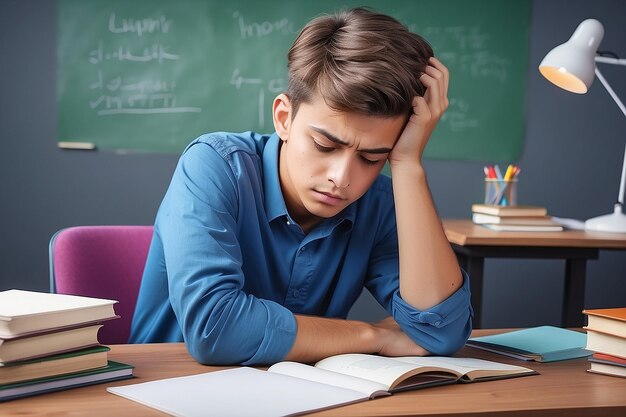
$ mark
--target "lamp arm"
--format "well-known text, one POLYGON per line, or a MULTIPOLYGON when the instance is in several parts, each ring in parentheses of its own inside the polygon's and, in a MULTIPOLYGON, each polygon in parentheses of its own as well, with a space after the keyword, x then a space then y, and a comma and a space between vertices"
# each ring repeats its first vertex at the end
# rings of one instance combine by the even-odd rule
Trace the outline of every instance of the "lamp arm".
MULTIPOLYGON (((596 75, 610 95, 616 103, 624 115, 626 117, 626 108, 615 92, 601 73, 596 66, 595 71, 596 75)), ((626 186, 626 146, 625 149, 623 163, 617 202, 621 205, 623 205, 626 186)), ((626 66, 626 59, 607 58, 607 57, 596 56, 594 61, 598 62, 626 66)))
POLYGON ((617 195, 617 203, 621 205, 624 205, 624 189, 626 181, 626 145, 624 148, 624 162, 622 162, 622 178, 620 179, 619 186, 619 192, 617 195))
POLYGON ((595 58, 595 62, 605 63, 610 64, 626 66, 626 59, 623 59, 608 57, 596 55, 595 58))
POLYGON ((595 73, 598 78, 616 103, 624 115, 625 117, 626 115, 626 108, 622 102, 602 74, 596 66, 595 71, 595 73))

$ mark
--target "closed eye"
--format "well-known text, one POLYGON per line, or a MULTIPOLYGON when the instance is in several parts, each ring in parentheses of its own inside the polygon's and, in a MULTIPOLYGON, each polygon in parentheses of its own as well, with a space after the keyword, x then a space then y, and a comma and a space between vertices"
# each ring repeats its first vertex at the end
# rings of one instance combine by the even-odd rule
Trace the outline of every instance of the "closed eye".
POLYGON ((375 165, 379 163, 384 159, 377 160, 373 160, 365 157, 366 156, 361 155, 361 160, 365 163, 369 165, 375 165))
MULTIPOLYGON (((321 144, 316 140, 312 138, 313 145, 319 152, 324 153, 330 153, 337 149, 333 146, 325 146, 321 144)), ((371 159, 367 157, 362 154, 359 155, 361 161, 366 164, 373 166, 379 164, 387 158, 375 159, 371 159)))
POLYGON ((318 141, 313 140, 314 145, 317 150, 323 153, 327 153, 331 152, 336 148, 332 147, 329 147, 323 146, 317 142, 318 141))

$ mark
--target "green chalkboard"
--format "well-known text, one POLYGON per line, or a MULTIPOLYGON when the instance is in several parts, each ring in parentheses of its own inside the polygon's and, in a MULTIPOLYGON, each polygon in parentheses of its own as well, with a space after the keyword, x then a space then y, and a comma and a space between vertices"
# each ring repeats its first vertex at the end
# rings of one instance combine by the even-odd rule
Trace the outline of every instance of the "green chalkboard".
POLYGON ((317 0, 312 2, 276 0, 212 0, 58 0, 58 63, 59 141, 94 143, 100 149, 180 153, 186 144, 202 133, 213 131, 243 131, 272 132, 271 105, 273 98, 286 89, 286 53, 300 28, 313 17, 344 8, 365 5, 394 16, 431 42, 437 56, 451 69, 450 106, 426 150, 427 158, 514 161, 520 156, 524 129, 525 78, 528 61, 528 39, 530 0, 348 1, 317 0))

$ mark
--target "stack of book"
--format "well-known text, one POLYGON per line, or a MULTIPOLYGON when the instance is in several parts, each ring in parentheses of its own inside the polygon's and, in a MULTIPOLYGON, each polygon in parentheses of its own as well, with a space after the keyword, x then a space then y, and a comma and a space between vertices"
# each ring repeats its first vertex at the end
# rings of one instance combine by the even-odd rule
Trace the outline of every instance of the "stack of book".
POLYGON ((98 341, 98 331, 106 320, 117 318, 113 306, 117 301, 76 296, 17 290, 0 291, 0 401, 8 400, 57 390, 132 377, 132 366, 108 360, 109 347, 101 345, 98 341))
POLYGON ((582 312, 588 316, 588 324, 585 328, 587 331, 587 349, 593 351, 593 355, 589 358, 590 366, 589 372, 622 377, 626 377, 626 307, 620 308, 598 309, 587 309, 582 312))
POLYGON ((472 204, 472 220, 475 224, 479 224, 492 230, 501 231, 518 231, 523 232, 536 231, 540 232, 555 231, 563 231, 563 226, 552 219, 552 216, 548 215, 546 208, 539 206, 523 205, 507 206, 483 204, 472 204))

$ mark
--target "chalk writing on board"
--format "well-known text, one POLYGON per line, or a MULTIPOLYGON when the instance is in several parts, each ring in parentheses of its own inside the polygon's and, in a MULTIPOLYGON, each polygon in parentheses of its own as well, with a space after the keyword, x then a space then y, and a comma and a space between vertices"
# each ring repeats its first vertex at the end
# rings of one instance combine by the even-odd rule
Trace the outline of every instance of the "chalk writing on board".
POLYGON ((230 84, 235 86, 236 89, 240 89, 245 85, 253 85, 258 86, 258 122, 261 128, 264 128, 266 115, 265 104, 265 95, 266 91, 273 94, 277 94, 286 91, 286 79, 278 77, 267 81, 262 78, 254 77, 243 77, 240 68, 235 68, 230 79, 230 84))
POLYGON ((150 18, 141 19, 123 18, 118 19, 117 14, 114 12, 110 14, 108 24, 108 30, 112 33, 135 33, 140 37, 145 33, 168 33, 172 24, 171 20, 162 15, 158 19, 150 18))
POLYGON ((477 119, 471 117, 471 109, 470 105, 467 101, 457 97, 453 97, 449 99, 449 107, 443 115, 441 119, 443 123, 447 123, 452 131, 456 132, 479 127, 480 123, 477 119))
MULTIPOLYGON (((435 50, 437 57, 449 68, 453 68, 472 78, 503 84, 508 81, 508 74, 511 64, 510 60, 499 56, 490 51, 489 44, 491 35, 485 33, 479 25, 469 26, 457 26, 437 27, 429 26, 419 27, 415 24, 410 24, 408 29, 423 36, 435 45, 449 45, 450 50, 435 50)), ((448 125, 452 131, 462 131, 480 127, 479 118, 473 116, 474 110, 467 100, 451 95, 448 109, 442 117, 442 122, 448 125)))
POLYGON ((285 35, 296 33, 293 22, 292 22, 287 18, 279 18, 273 21, 247 22, 244 17, 239 11, 235 11, 232 16, 237 20, 240 35, 241 39, 252 38, 258 38, 277 33, 285 35))
MULTIPOLYGON (((176 86, 176 79, 155 79, 150 77, 152 65, 164 66, 177 63, 182 57, 162 42, 154 42, 150 41, 128 44, 120 40, 119 44, 105 46, 104 42, 100 39, 94 49, 89 51, 87 60, 95 69, 94 80, 86 86, 95 95, 89 99, 88 107, 100 116, 123 114, 199 113, 203 108, 192 106, 181 106, 177 103, 176 86), (106 73, 102 64, 109 61, 125 61, 138 64, 133 71, 127 67, 123 73, 106 73)), ((107 30, 114 34, 135 34, 139 38, 148 33, 169 34, 174 22, 162 15, 157 19, 152 18, 138 19, 122 18, 112 11, 107 22, 107 30)))
POLYGON ((159 43, 154 43, 151 45, 143 48, 140 53, 136 53, 128 46, 120 45, 109 51, 103 51, 103 42, 99 40, 97 48, 89 52, 88 62, 92 64, 97 64, 105 60, 112 60, 138 62, 147 62, 156 61, 160 64, 162 64, 167 60, 179 60, 181 56, 168 52, 167 47, 159 43))
MULTIPOLYGON (((284 76, 277 73, 273 76, 260 77, 256 75, 243 74, 241 68, 234 68, 231 76, 229 82, 235 89, 240 90, 245 87, 247 89, 251 89, 257 100, 257 115, 258 125, 261 130, 265 128, 265 124, 268 113, 266 110, 266 98, 270 99, 269 94, 274 95, 286 91, 287 82, 284 76)), ((286 17, 280 17, 269 20, 249 20, 239 11, 234 11, 232 17, 235 23, 233 27, 239 38, 247 42, 253 42, 258 39, 271 36, 288 37, 292 37, 297 33, 296 26, 293 21, 286 17)))
POLYGON ((435 45, 439 44, 450 45, 454 52, 447 50, 436 51, 437 56, 448 66, 456 68, 474 78, 489 78, 504 85, 508 80, 508 74, 511 64, 510 59, 499 56, 490 51, 489 44, 491 36, 478 25, 468 27, 464 26, 442 27, 426 27, 420 28, 413 23, 408 29, 421 34, 435 45))

